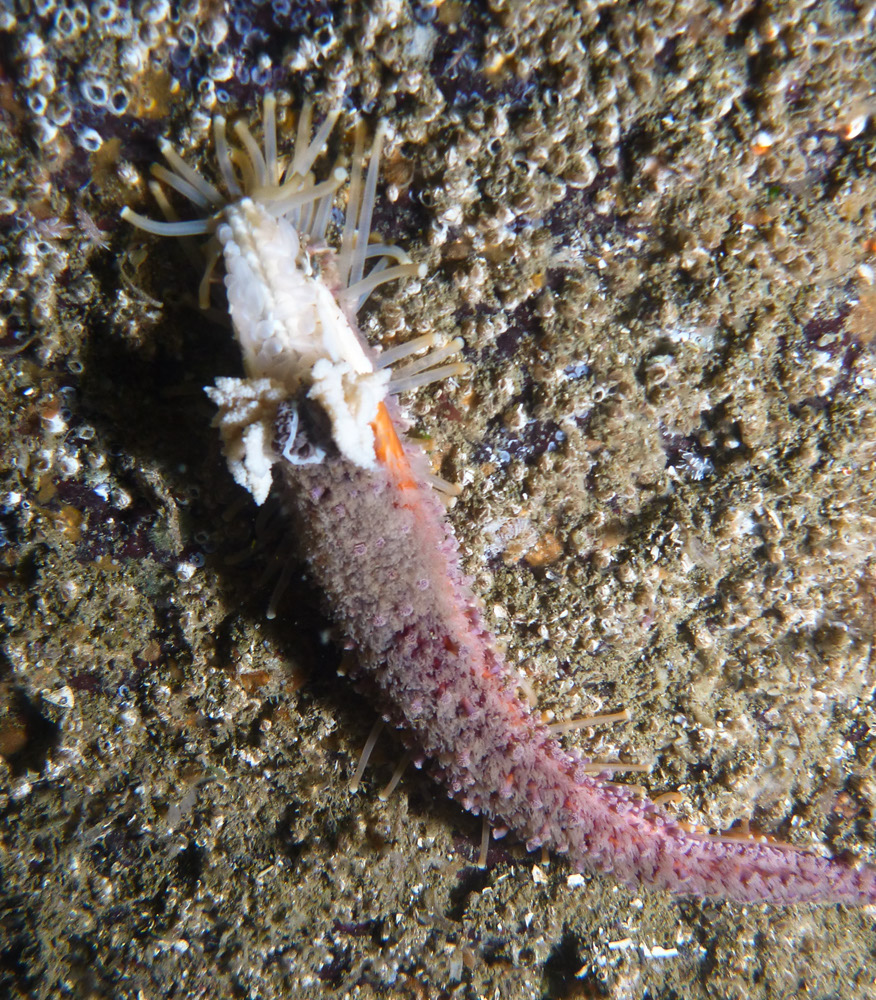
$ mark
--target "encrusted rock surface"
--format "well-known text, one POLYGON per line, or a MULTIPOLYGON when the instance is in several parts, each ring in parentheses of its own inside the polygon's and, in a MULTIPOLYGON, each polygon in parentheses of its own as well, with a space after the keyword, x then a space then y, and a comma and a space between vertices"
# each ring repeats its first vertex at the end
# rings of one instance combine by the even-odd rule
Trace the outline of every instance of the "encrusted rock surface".
MULTIPOLYGON (((385 734, 357 795, 348 783, 374 716, 340 676, 344 656, 317 615, 318 599, 294 570, 276 620, 263 615, 290 548, 275 511, 259 516, 225 471, 203 386, 238 369, 228 331, 194 307, 197 277, 181 245, 147 238, 117 221, 123 203, 154 214, 145 181, 163 135, 206 173, 212 172, 211 113, 257 119, 260 94, 277 91, 288 131, 303 98, 390 123, 377 228, 430 267, 426 280, 377 296, 364 330, 385 347, 429 331, 464 336, 473 376, 413 396, 408 409, 441 474, 465 486, 451 517, 491 621, 541 708, 558 720, 629 707, 633 722, 569 735, 596 759, 649 763, 648 794, 680 792, 679 814, 718 831, 742 820, 788 841, 876 860, 873 825, 876 351, 876 6, 872 3, 445 3, 61 2, 31 0, 0 14, 0 385, 0 982, 11 997, 552 997, 671 998, 875 997, 873 914, 810 906, 777 911, 637 894, 526 853, 511 837, 492 846, 486 871, 475 868, 480 827, 413 771, 385 803, 378 798, 400 750, 385 734)), ((341 129, 331 155, 350 153, 341 129)))

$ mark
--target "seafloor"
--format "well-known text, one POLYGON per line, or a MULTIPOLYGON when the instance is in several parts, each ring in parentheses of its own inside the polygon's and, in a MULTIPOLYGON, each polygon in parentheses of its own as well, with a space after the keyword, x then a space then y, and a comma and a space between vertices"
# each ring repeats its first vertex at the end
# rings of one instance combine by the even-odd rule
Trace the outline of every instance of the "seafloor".
MULTIPOLYGON (((7 997, 139 998, 721 998, 876 998, 873 910, 682 901, 572 872, 562 860, 530 855, 510 836, 491 848, 485 870, 476 868, 480 826, 414 770, 381 802, 400 745, 384 734, 356 795, 349 781, 375 716, 343 679, 344 654, 297 569, 274 621, 264 612, 295 538, 273 506, 260 515, 226 472, 202 387, 239 366, 223 315, 197 312, 197 274, 181 244, 148 237, 117 220, 122 204, 158 215, 145 184, 162 135, 211 173, 210 113, 258 119, 259 95, 272 86, 291 117, 304 98, 390 125, 377 228, 429 267, 427 279, 376 295, 363 327, 383 347, 429 331, 463 335, 473 373, 406 400, 437 470, 465 488, 450 516, 491 623, 543 711, 556 720, 629 708, 633 721, 569 735, 595 758, 651 765, 631 777, 653 795, 680 793, 666 808, 717 831, 740 821, 798 845, 875 861, 874 692, 876 341, 876 3, 299 2, 23 0, 0 6, 0 441, 0 631, 0 992, 7 997)), ((331 155, 348 156, 350 134, 339 128, 331 155)))

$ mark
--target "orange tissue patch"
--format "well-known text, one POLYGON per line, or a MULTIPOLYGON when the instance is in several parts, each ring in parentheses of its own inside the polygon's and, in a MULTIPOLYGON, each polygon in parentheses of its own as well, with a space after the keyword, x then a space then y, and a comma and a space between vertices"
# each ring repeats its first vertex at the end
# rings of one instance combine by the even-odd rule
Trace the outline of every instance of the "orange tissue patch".
POLYGON ((403 445, 393 424, 385 403, 379 402, 377 416, 372 425, 375 437, 375 453, 378 461, 388 469, 393 475, 401 489, 413 488, 415 483, 403 445))

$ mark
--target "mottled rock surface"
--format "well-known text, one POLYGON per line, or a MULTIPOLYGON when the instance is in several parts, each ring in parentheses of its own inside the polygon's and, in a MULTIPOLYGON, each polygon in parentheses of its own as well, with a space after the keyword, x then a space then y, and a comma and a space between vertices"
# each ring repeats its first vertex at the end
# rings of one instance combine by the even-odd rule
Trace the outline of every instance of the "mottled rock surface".
MULTIPOLYGON (((430 267, 425 281, 378 295, 363 327, 383 347, 429 331, 464 336, 474 375, 411 397, 410 416, 441 474, 465 486, 450 516, 489 619, 543 710, 557 720, 629 707, 634 721, 568 736, 597 759, 651 764, 639 779, 652 796, 679 791, 678 814, 717 831, 740 821, 795 843, 876 860, 873 820, 876 392, 876 125, 876 7, 871 3, 423 3, 63 2, 32 0, 0 14, 0 475, 0 984, 12 997, 160 997, 781 998, 876 997, 873 914, 830 907, 764 908, 678 901, 571 874, 563 862, 528 854, 510 837, 493 845, 484 872, 475 867, 481 828, 413 770, 385 803, 379 799, 401 747, 384 734, 357 795, 348 783, 375 716, 338 673, 347 669, 272 509, 259 515, 226 473, 203 386, 239 368, 222 319, 196 311, 197 274, 181 244, 147 238, 116 220, 122 204, 157 215, 145 184, 162 135, 212 174, 211 113, 258 119, 259 95, 272 86, 289 114, 309 95, 321 115, 338 101, 390 126, 377 228, 430 267), (293 569, 276 619, 263 615, 284 565, 293 569)), ((350 154, 341 130, 331 156, 350 154)))

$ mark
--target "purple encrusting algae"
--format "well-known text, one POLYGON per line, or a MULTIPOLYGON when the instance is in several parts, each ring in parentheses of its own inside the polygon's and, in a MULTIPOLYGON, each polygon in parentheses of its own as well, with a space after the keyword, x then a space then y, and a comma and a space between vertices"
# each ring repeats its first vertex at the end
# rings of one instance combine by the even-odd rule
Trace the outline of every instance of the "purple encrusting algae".
MULTIPOLYGON (((435 776, 465 808, 519 834, 531 849, 542 845, 567 856, 575 869, 609 873, 628 884, 646 884, 679 894, 781 904, 800 902, 876 903, 876 867, 854 866, 773 841, 691 833, 647 799, 585 771, 585 761, 561 747, 518 696, 515 681, 497 651, 458 561, 457 543, 447 527, 442 506, 430 487, 399 478, 383 465, 367 471, 335 455, 321 464, 296 466, 283 463, 283 495, 297 516, 302 550, 333 617, 358 653, 358 682, 419 761, 430 760, 435 776)), ((416 466, 420 459, 407 444, 407 459, 416 466)))

